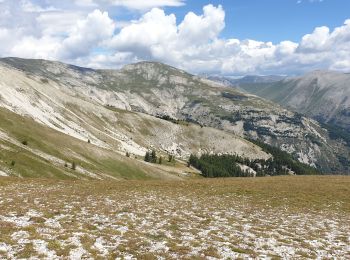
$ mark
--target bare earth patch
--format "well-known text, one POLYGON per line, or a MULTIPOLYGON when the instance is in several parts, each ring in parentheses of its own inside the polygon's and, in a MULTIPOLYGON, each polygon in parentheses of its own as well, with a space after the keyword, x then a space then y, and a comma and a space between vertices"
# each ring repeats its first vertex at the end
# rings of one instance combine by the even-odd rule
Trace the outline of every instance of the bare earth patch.
POLYGON ((113 259, 117 258, 134 259, 176 259, 180 258, 193 259, 279 258, 331 258, 350 259, 350 177, 296 177, 266 178, 171 181, 127 181, 123 182, 28 180, 4 177, 0 179, 0 259, 34 258, 59 259, 113 259))

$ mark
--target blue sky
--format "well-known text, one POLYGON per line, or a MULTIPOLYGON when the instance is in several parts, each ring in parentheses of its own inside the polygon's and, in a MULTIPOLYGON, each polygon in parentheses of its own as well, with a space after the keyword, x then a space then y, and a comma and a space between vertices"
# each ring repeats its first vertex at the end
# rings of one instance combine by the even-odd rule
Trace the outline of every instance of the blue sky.
POLYGON ((295 0, 226 0, 224 1, 214 1, 223 5, 226 12, 226 27, 224 33, 224 37, 236 37, 240 39, 248 38, 263 41, 271 41, 275 43, 285 40, 299 41, 302 36, 310 32, 316 27, 325 25, 331 28, 337 27, 350 17, 350 1, 346 0, 325 0, 321 2, 317 1, 312 2, 305 0, 299 3, 295 0))
MULTIPOLYGON (((206 0, 197 0, 195 1, 186 1, 184 6, 178 7, 165 7, 166 12, 176 14, 177 20, 181 21, 187 13, 191 11, 200 14, 204 5, 210 4, 217 5, 222 5, 226 13, 226 26, 221 35, 226 38, 253 39, 263 41, 271 41, 275 43, 285 40, 299 41, 303 35, 311 32, 316 27, 325 25, 332 29, 342 24, 346 19, 350 18, 350 0, 325 0, 321 1, 317 0, 312 1, 308 0, 299 1, 297 0, 214 0, 210 1, 206 0)), ((125 10, 118 12, 117 18, 130 19, 138 17, 138 13, 130 11, 125 10)))
POLYGON ((326 69, 350 72, 350 0, 199 0, 195 1, 185 0, 29 0, 0 0, 0 56, 15 56, 27 58, 39 58, 57 60, 82 66, 98 68, 118 68, 128 63, 146 60, 160 61, 196 73, 202 73, 232 75, 257 74, 282 74, 295 75, 318 69, 326 69))

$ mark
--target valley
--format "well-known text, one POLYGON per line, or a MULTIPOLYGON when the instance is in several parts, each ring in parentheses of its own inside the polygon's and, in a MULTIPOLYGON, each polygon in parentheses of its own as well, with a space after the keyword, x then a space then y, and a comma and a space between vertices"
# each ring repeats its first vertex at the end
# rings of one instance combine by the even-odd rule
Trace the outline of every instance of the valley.
MULTIPOLYGON (((349 98, 350 94, 349 90, 350 74, 327 70, 316 70, 301 76, 280 78, 258 76, 249 78, 244 78, 240 80, 226 82, 226 85, 235 86, 242 91, 254 94, 280 104, 286 108, 303 114, 324 123, 337 126, 349 131, 349 98)), ((216 80, 220 80, 219 76, 216 80)))

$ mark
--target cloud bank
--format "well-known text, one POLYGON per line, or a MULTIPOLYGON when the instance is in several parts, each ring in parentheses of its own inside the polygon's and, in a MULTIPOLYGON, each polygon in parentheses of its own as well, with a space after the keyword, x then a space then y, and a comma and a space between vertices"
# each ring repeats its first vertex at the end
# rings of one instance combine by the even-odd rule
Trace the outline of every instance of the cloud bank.
POLYGON ((34 2, 27 0, 20 1, 20 6, 12 1, 0 1, 0 56, 15 56, 27 58, 38 58, 59 60, 83 66, 98 68, 117 68, 125 64, 142 60, 155 60, 188 70, 194 73, 210 73, 231 75, 254 74, 297 74, 316 69, 327 69, 343 71, 350 71, 350 19, 332 31, 326 26, 316 27, 313 32, 302 37, 299 42, 285 41, 276 44, 248 39, 222 38, 220 35, 225 27, 225 11, 222 6, 204 5, 201 15, 189 11, 181 21, 177 21, 176 15, 166 13, 162 7, 183 5, 185 1, 175 0, 126 1, 122 0, 89 0, 61 1, 59 6, 55 5, 54 1, 34 2), (116 8, 124 8, 135 10, 139 18, 131 21, 119 21, 118 16, 112 17, 106 10, 112 6, 116 8))

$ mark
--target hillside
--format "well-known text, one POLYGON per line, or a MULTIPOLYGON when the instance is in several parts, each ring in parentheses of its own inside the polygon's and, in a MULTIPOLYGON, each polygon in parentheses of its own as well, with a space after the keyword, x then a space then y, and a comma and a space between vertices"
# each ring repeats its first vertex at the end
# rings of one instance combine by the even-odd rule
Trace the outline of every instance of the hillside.
POLYGON ((258 147, 242 138, 258 139, 290 153, 300 161, 315 167, 324 172, 345 172, 349 170, 349 148, 345 145, 329 138, 327 130, 322 128, 317 122, 289 111, 273 103, 252 95, 246 94, 166 65, 152 62, 143 62, 126 66, 120 70, 96 70, 78 67, 56 62, 41 60, 27 60, 15 58, 7 58, 0 61, 0 79, 1 89, 0 106, 20 115, 25 115, 46 126, 86 142, 90 140, 92 145, 124 155, 127 151, 136 156, 142 157, 147 149, 154 148, 164 155, 170 153, 183 160, 187 160, 191 153, 233 153, 253 159, 270 157, 258 147))
POLYGON ((112 150, 99 147, 85 141, 80 140, 37 123, 29 118, 23 117, 0 107, 0 176, 37 177, 67 179, 100 179, 118 180, 125 179, 179 179, 183 177, 182 173, 189 172, 195 172, 180 165, 177 167, 155 166, 144 163, 142 160, 136 160, 132 158, 127 158, 125 154, 117 153, 112 150), (71 168, 74 161, 76 168, 71 168))
POLYGON ((189 172, 197 173, 179 162, 175 167, 147 164, 143 162, 143 156, 148 149, 155 148, 159 151, 159 155, 167 159, 167 154, 174 154, 179 159, 185 160, 192 153, 199 152, 234 153, 251 158, 270 158, 259 147, 235 135, 209 127, 203 128, 196 124, 186 123, 177 124, 141 113, 124 110, 91 100, 88 96, 84 96, 67 86, 63 86, 53 81, 47 81, 42 77, 37 77, 3 65, 0 69, 1 78, 0 121, 0 169, 1 175, 9 175, 25 177, 44 177, 67 178, 100 179, 110 178, 117 179, 147 179, 151 178, 170 179, 177 179, 187 176, 189 172), (73 162, 77 165, 77 169, 72 171, 71 166, 73 162), (131 154, 131 159, 125 156, 127 152, 131 154))
POLYGON ((251 93, 273 101, 282 105, 289 109, 299 112, 316 119, 324 123, 334 124, 346 129, 350 130, 350 119, 349 115, 350 107, 350 74, 328 71, 314 71, 303 76, 292 78, 287 78, 281 81, 270 83, 252 83, 240 85, 239 88, 251 93))

